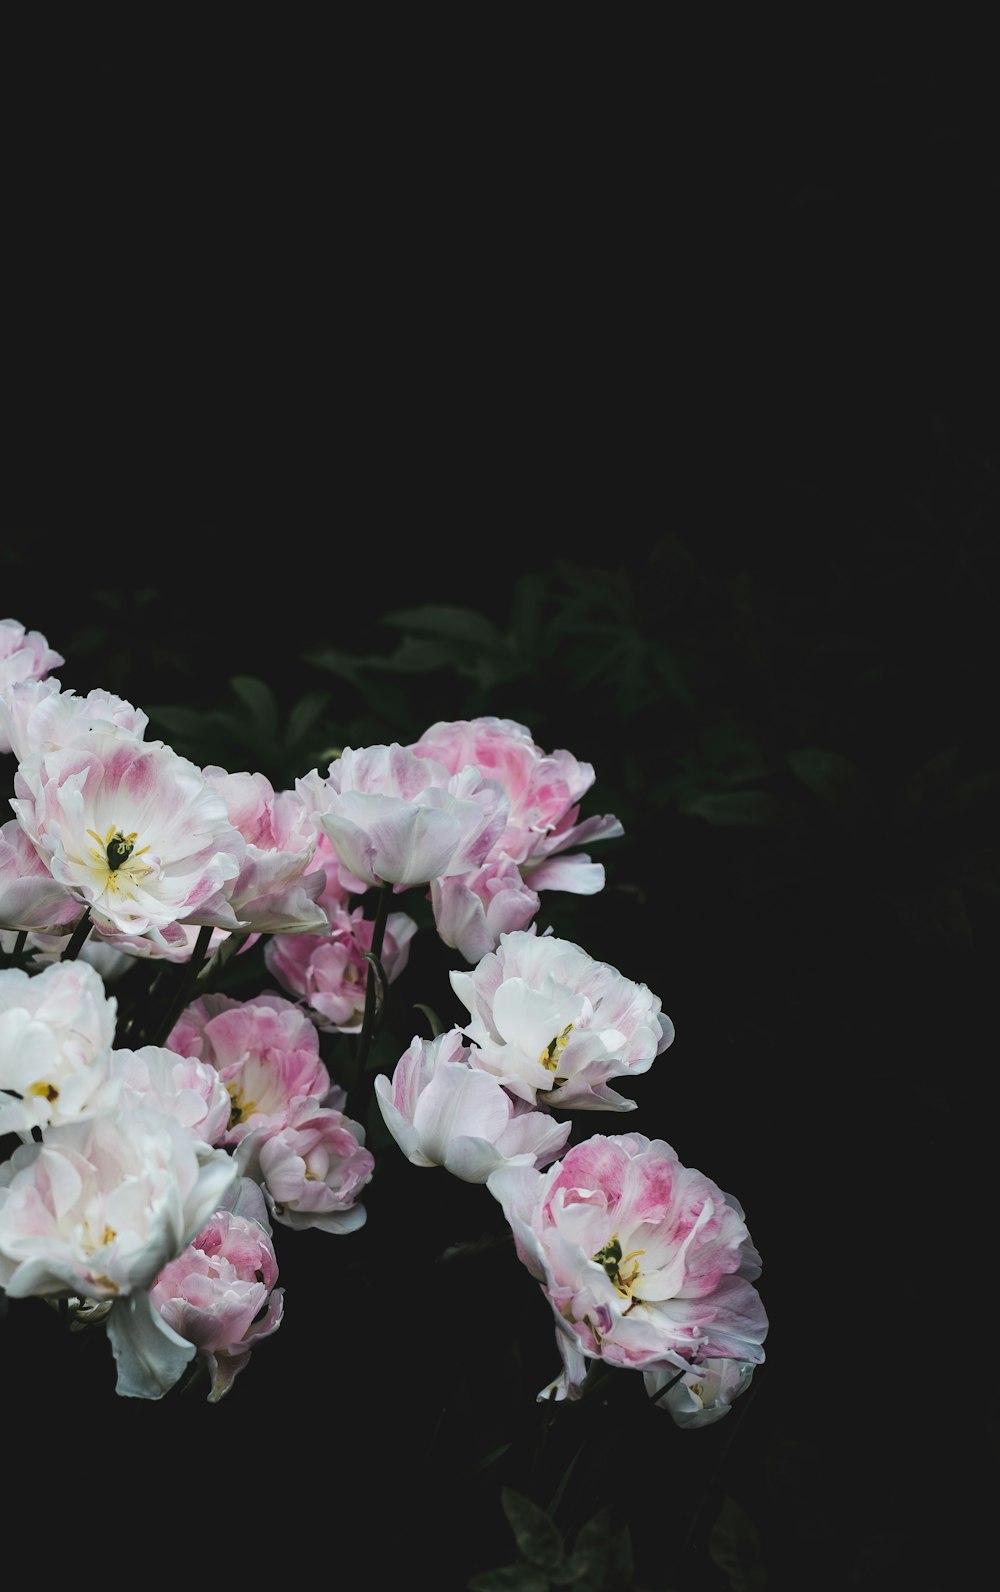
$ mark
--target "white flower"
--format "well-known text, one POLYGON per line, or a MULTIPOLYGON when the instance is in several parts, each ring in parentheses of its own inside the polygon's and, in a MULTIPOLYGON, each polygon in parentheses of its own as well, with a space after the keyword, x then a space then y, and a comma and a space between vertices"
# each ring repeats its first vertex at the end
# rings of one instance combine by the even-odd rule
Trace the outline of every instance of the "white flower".
POLYGON ((475 1066, 475 1053, 464 1046, 462 1031, 456 1028, 429 1041, 415 1037, 397 1064, 391 1078, 381 1073, 374 1080, 375 1095, 387 1126, 408 1160, 420 1167, 442 1166, 464 1181, 482 1184, 498 1166, 525 1163, 538 1168, 553 1160, 566 1143, 572 1123, 559 1123, 546 1112, 534 1110, 510 1096, 495 1077, 475 1066))
POLYGON ((637 1103, 609 1088, 609 1079, 643 1074, 674 1037, 673 1023, 661 1011, 661 1001, 645 985, 628 980, 612 965, 594 960, 577 944, 551 936, 537 936, 533 929, 501 935, 497 951, 487 954, 471 972, 453 971, 450 976, 453 990, 472 1015, 463 1031, 476 1045, 476 1064, 497 1076, 507 1089, 529 1103, 580 1109, 633 1110, 637 1103))
POLYGON ((117 1088, 110 1075, 118 1002, 106 994, 102 979, 93 967, 82 961, 52 964, 33 976, 20 969, 0 970, 0 1133, 29 1133, 32 1129, 89 1115, 113 1102, 117 1088))
POLYGON ((52 874, 91 914, 94 925, 113 934, 142 935, 161 942, 180 924, 198 924, 233 930, 245 927, 232 910, 228 897, 245 857, 246 843, 229 819, 225 803, 197 766, 160 742, 146 743, 121 730, 92 727, 82 743, 34 754, 17 767, 11 808, 52 874))

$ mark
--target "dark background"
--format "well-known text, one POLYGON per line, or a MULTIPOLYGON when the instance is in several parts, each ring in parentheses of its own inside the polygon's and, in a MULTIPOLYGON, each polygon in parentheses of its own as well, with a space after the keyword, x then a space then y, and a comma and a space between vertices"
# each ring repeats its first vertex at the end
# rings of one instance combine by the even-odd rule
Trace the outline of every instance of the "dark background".
MULTIPOLYGON (((740 59, 665 74, 619 38, 587 72, 474 74, 398 105, 366 56, 369 98, 266 93, 236 73, 129 74, 111 49, 60 120, 36 123, 19 243, 26 347, 2 544, 0 606, 65 654, 64 686, 118 690, 180 751, 289 782, 328 745, 412 738, 433 721, 493 711, 596 766, 584 812, 616 812, 626 835, 599 848, 607 889, 589 901, 545 896, 540 918, 661 994, 676 1043, 635 1086, 635 1125, 739 1196, 763 1257, 769 1358, 727 1420, 686 1434, 627 1394, 593 1414, 563 1528, 605 1502, 629 1520, 642 1592, 974 1587, 977 1550, 989 1542, 997 1407, 988 1326, 994 1266, 992 995, 997 948, 997 467, 992 291, 996 185, 994 106, 968 52, 779 67, 740 59), (399 644, 438 632, 392 615, 442 604, 464 610, 471 639, 449 635, 435 665, 399 644), (751 1524, 735 1569, 711 1558, 708 1529, 727 1497, 751 1524), (293 706, 311 690, 330 695, 301 743, 283 739, 293 706), (276 728, 231 689, 246 676, 274 692, 276 728)), ((570 1420, 538 1455, 534 1393, 556 1370, 547 1315, 519 1269, 468 1261, 465 1281, 440 1283, 434 1260, 444 1244, 489 1230, 488 1196, 385 1155, 357 1241, 278 1235, 287 1318, 220 1405, 117 1401, 105 1343, 59 1340, 45 1307, 21 1306, 5 1327, 7 1378, 31 1395, 14 1431, 33 1456, 65 1444, 120 1488, 133 1461, 150 1477, 150 1510, 180 1484, 188 1513, 265 1511, 272 1535, 289 1501, 366 1556, 375 1585, 389 1561, 446 1589, 515 1556, 498 1500, 501 1479, 546 1503, 584 1428, 570 1420), (518 1441, 492 1470, 471 1469, 508 1422, 518 1441)), ((414 1001, 444 1004, 448 957, 430 934, 415 945, 394 1018, 403 1034, 414 1001)))

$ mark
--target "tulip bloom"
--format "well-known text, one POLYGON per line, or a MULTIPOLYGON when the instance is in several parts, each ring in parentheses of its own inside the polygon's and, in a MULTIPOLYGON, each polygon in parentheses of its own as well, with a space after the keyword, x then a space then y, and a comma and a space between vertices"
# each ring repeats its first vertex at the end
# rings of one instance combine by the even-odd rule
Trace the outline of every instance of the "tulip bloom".
POLYGON ((15 684, 4 696, 0 693, 0 737, 6 736, 18 762, 26 761, 29 757, 83 743, 93 729, 112 730, 143 741, 148 724, 148 715, 117 695, 102 689, 95 689, 83 696, 61 688, 58 680, 48 678, 15 684))
MULTIPOLYGON (((266 967, 279 984, 304 1002, 318 1030, 354 1033, 362 1029, 369 965, 364 953, 371 949, 374 921, 365 918, 361 906, 349 912, 342 907, 332 907, 329 931, 322 935, 285 935, 266 941, 263 953, 266 967)), ((406 913, 388 913, 380 960, 387 982, 392 983, 407 966, 410 944, 418 926, 406 913)))
POLYGON ((229 820, 224 800, 195 765, 160 742, 147 743, 119 730, 93 727, 81 743, 31 755, 17 766, 11 808, 54 878, 77 900, 81 911, 88 906, 95 926, 116 933, 161 938, 164 930, 187 922, 235 930, 242 927, 227 898, 243 864, 247 844, 229 820))
POLYGON ((107 995, 100 974, 86 962, 55 963, 34 975, 14 968, 0 971, 0 1133, 29 1134, 32 1130, 90 1115, 114 1102, 117 1089, 110 1072, 118 1002, 107 995))
POLYGON ((328 1098, 338 1104, 324 1105, 316 1098, 298 1099, 281 1125, 263 1127, 243 1138, 234 1154, 241 1173, 260 1184, 272 1218, 283 1225, 296 1229, 314 1228, 337 1235, 355 1231, 364 1224, 368 1215, 358 1198, 373 1175, 375 1162, 365 1144, 364 1128, 344 1114, 339 1107, 344 1092, 335 1088, 328 1098))
POLYGON ((569 848, 588 841, 618 837, 625 831, 613 814, 578 821, 581 799, 594 782, 595 769, 564 750, 547 753, 535 743, 528 728, 514 720, 488 715, 468 720, 435 722, 411 748, 455 773, 470 764, 501 785, 509 804, 508 822, 496 844, 494 855, 504 854, 517 864, 526 886, 536 892, 547 887, 589 895, 604 887, 604 868, 583 854, 563 855, 569 848))
POLYGON ((707 1360, 730 1359, 762 1364, 768 1320, 753 1281, 762 1270, 739 1204, 701 1172, 683 1166, 670 1144, 633 1133, 593 1137, 575 1146, 544 1172, 520 1165, 501 1168, 490 1175, 487 1186, 502 1207, 512 1229, 518 1256, 541 1286, 553 1312, 563 1372, 537 1396, 576 1399, 580 1394, 588 1360, 600 1359, 613 1366, 653 1371, 674 1368, 685 1372, 707 1360))
MULTIPOLYGON (((18 682, 40 680, 65 662, 65 658, 49 646, 46 637, 40 632, 26 629, 19 621, 11 618, 0 619, 0 704, 4 704, 18 682)), ((9 754, 13 749, 4 717, 0 711, 0 754, 9 754)))
POLYGON ((496 1078, 476 1066, 457 1027, 428 1041, 415 1037, 395 1067, 391 1078, 381 1073, 374 1080, 375 1095, 387 1127, 409 1161, 420 1167, 442 1166, 465 1182, 482 1183, 500 1165, 525 1163, 538 1168, 553 1160, 566 1143, 572 1123, 559 1123, 544 1111, 536 1111, 508 1094, 496 1078))
POLYGON ((708 1358, 682 1374, 673 1367, 643 1373, 644 1385, 651 1399, 668 1411, 676 1425, 685 1428, 696 1428, 713 1424, 728 1414, 735 1399, 749 1387, 755 1367, 753 1362, 747 1360, 708 1358))
POLYGON ((276 791, 263 773, 232 773, 210 764, 202 770, 208 782, 224 798, 229 818, 246 842, 246 851, 237 877, 228 894, 235 914, 256 932, 285 935, 325 933, 329 926, 327 913, 317 901, 326 883, 325 871, 312 865, 316 847, 316 833, 304 801, 295 791, 276 791))
POLYGON ((183 1056, 165 1047, 146 1045, 137 1049, 117 1048, 111 1054, 111 1075, 117 1085, 120 1109, 129 1109, 144 1106, 175 1117, 190 1134, 213 1145, 222 1145, 228 1131, 232 1106, 229 1092, 217 1069, 191 1056, 183 1056))
POLYGON ((320 1056, 317 1030, 306 1014, 295 1004, 278 995, 266 992, 246 1002, 216 992, 199 998, 186 1008, 168 1037, 166 1046, 184 1056, 193 1056, 216 1069, 231 1098, 231 1116, 221 1142, 231 1147, 256 1129, 282 1127, 298 1101, 308 1096, 325 1097, 331 1089, 331 1078, 320 1056))
POLYGON ((316 823, 327 835, 344 865, 367 886, 387 884, 402 888, 429 883, 433 879, 471 871, 484 862, 506 825, 508 805, 501 787, 470 766, 454 774, 433 760, 421 757, 397 743, 357 749, 345 748, 322 781, 315 770, 295 787, 314 810, 316 823))
POLYGON ((237 1374, 248 1365, 253 1347, 278 1329, 283 1318, 283 1289, 276 1286, 278 1267, 263 1195, 252 1181, 243 1178, 237 1186, 237 1208, 216 1211, 186 1250, 162 1270, 149 1292, 153 1308, 176 1335, 193 1345, 209 1376, 208 1402, 217 1403, 230 1389, 237 1374))
POLYGON ((661 1001, 643 984, 630 981, 611 965, 594 960, 577 944, 530 930, 501 935, 498 950, 485 956, 472 972, 452 971, 451 987, 472 1015, 463 1032, 476 1044, 475 1064, 496 1075, 508 1090, 532 1105, 543 1103, 568 1109, 633 1110, 636 1102, 611 1090, 609 1080, 644 1073, 674 1038, 673 1022, 661 1012, 661 1001))

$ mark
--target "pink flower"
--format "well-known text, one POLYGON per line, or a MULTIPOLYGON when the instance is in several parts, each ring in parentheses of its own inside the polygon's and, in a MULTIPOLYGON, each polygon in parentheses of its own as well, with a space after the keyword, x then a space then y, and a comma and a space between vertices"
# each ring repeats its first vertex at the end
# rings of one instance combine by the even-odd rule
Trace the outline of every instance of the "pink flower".
POLYGON ((81 915, 81 904, 65 886, 56 881, 23 828, 14 818, 0 826, 0 927, 16 931, 44 931, 75 923, 81 915))
POLYGON ((183 1056, 165 1047, 146 1045, 136 1050, 117 1048, 111 1054, 111 1072, 118 1085, 121 1109, 131 1109, 143 1105, 173 1116, 194 1136, 214 1145, 223 1144, 229 1125, 231 1105, 229 1092, 216 1069, 192 1056, 183 1056))
POLYGON ((244 1002, 217 992, 197 999, 186 1008, 168 1037, 167 1047, 184 1056, 194 1056, 217 1070, 231 1098, 231 1117, 221 1142, 233 1147, 255 1129, 283 1127, 299 1101, 308 1096, 326 1097, 332 1082, 319 1053, 319 1039, 315 1026, 298 1006, 280 996, 266 992, 244 1002))
POLYGON ((451 986, 472 1016, 464 1031, 475 1044, 475 1064, 496 1075, 508 1090, 528 1103, 579 1109, 633 1110, 637 1102, 613 1091, 608 1080, 643 1074, 674 1038, 673 1024, 661 1010, 661 1001, 644 984, 631 981, 609 964, 594 960, 578 944, 547 935, 538 935, 532 930, 501 935, 497 951, 487 954, 471 972, 452 971, 451 986))
MULTIPOLYGON (((28 631, 18 620, 7 618, 0 621, 0 704, 5 703, 12 689, 18 682, 40 680, 65 662, 64 657, 50 647, 45 636, 36 630, 28 631)), ((0 754, 8 754, 13 750, 4 718, 0 713, 0 754)))
POLYGON ((243 1178, 237 1186, 236 1209, 219 1209, 185 1251, 162 1270, 150 1290, 151 1305, 174 1333, 194 1346, 210 1377, 209 1402, 217 1403, 232 1387, 235 1377, 247 1366, 254 1346, 277 1331, 283 1318, 284 1290, 276 1286, 278 1268, 264 1198, 255 1184, 243 1178))
POLYGON ((539 1167, 551 1161, 564 1148, 572 1123, 559 1124, 547 1113, 535 1110, 512 1098, 495 1078, 473 1065, 460 1030, 456 1028, 429 1041, 415 1037, 393 1071, 392 1078, 380 1073, 374 1080, 375 1095, 388 1129, 409 1161, 420 1167, 442 1166, 464 1181, 482 1184, 499 1165, 524 1163, 539 1167))
POLYGON ((614 1366, 652 1371, 673 1367, 685 1371, 708 1360, 729 1359, 761 1364, 768 1320, 753 1281, 761 1273, 760 1257, 752 1243, 741 1206, 701 1172, 683 1166, 670 1144, 631 1133, 617 1136, 595 1136, 575 1146, 544 1172, 525 1166, 502 1167, 489 1176, 488 1186, 510 1222, 518 1256, 541 1286, 553 1312, 563 1371, 538 1397, 578 1398, 588 1360, 601 1359, 614 1366))
POLYGON ((458 950, 468 962, 475 963, 498 945, 501 935, 528 928, 538 911, 540 900, 536 891, 526 884, 517 865, 506 854, 500 854, 468 874, 431 881, 431 899, 437 932, 445 944, 458 950))
POLYGON ((453 773, 430 759, 418 756, 397 743, 346 750, 330 766, 325 781, 298 781, 296 788, 316 805, 316 822, 332 842, 339 858, 355 877, 369 886, 389 884, 402 888, 428 883, 434 878, 471 871, 486 859, 502 832, 507 818, 507 801, 499 785, 470 767, 453 773))
POLYGON ((0 738, 6 732, 18 762, 42 753, 82 744, 93 729, 112 730, 143 740, 149 717, 124 699, 102 689, 94 689, 82 697, 73 691, 61 689, 58 680, 48 678, 14 684, 4 699, 0 695, 0 738))
MULTIPOLYGON (((365 1222, 367 1213, 358 1200, 374 1171, 374 1158, 365 1145, 364 1129, 335 1106, 323 1106, 317 1097, 297 1101, 283 1125, 259 1129, 243 1139, 234 1153, 240 1172, 261 1185, 271 1215, 277 1222, 295 1229, 313 1228, 341 1235, 359 1229, 365 1222)), ((331 1099, 342 1099, 341 1091, 334 1091, 331 1099)))
MULTIPOLYGON (((283 987, 304 1001, 310 1015, 320 1031, 358 1032, 362 1026, 369 966, 364 954, 371 946, 374 925, 360 906, 349 912, 342 907, 332 907, 330 930, 326 935, 288 935, 266 941, 263 953, 267 969, 283 987)), ((381 959, 386 978, 391 983, 404 970, 417 924, 404 913, 388 913, 381 959)))
POLYGON ((467 720, 435 722, 411 748, 419 756, 431 758, 453 773, 471 764, 484 776, 498 782, 509 800, 508 825, 497 841, 493 855, 503 853, 518 865, 526 886, 536 891, 547 887, 591 895, 604 887, 604 868, 585 855, 560 856, 558 862, 550 859, 583 842, 622 836, 622 824, 611 814, 578 822, 580 801, 595 780, 595 769, 564 750, 547 753, 535 743, 529 729, 516 721, 489 715, 467 720))
POLYGON ((117 728, 92 727, 80 743, 30 755, 16 770, 11 808, 56 881, 66 888, 82 908, 89 907, 94 925, 113 934, 141 935, 162 941, 165 931, 184 922, 233 930, 241 928, 227 897, 242 866, 247 844, 229 820, 224 802, 195 765, 160 742, 147 743, 117 728))
POLYGON ((276 791, 263 773, 231 773, 212 764, 202 769, 206 779, 224 798, 229 818, 247 844, 240 871, 228 895, 235 914, 256 932, 284 935, 323 933, 328 927, 328 916, 318 900, 326 884, 325 871, 312 867, 317 842, 315 830, 303 799, 295 791, 276 791))

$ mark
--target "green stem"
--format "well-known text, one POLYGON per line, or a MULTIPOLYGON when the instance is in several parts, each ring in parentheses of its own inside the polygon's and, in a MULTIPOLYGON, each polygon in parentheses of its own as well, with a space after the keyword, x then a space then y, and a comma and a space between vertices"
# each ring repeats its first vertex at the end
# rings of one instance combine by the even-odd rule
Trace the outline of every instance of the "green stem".
POLYGON ((382 950, 393 891, 390 885, 382 884, 379 888, 378 904, 373 929, 369 955, 367 959, 369 963, 363 1020, 356 1063, 356 1079, 359 1084, 363 1080, 365 1068, 374 1038, 379 1004, 377 997, 380 984, 384 987, 384 980, 380 975, 382 950))
POLYGON ((191 957, 185 965, 178 987, 156 1034, 147 1042, 156 1046, 164 1046, 177 1019, 189 999, 201 969, 205 962, 207 950, 213 931, 212 925, 201 925, 191 957))
POLYGON ((91 908, 88 904, 73 932, 69 942, 62 956, 61 961, 71 961, 77 958, 82 947, 91 932, 92 925, 90 920, 91 908))

